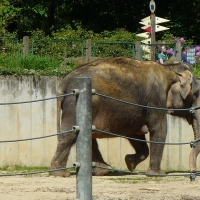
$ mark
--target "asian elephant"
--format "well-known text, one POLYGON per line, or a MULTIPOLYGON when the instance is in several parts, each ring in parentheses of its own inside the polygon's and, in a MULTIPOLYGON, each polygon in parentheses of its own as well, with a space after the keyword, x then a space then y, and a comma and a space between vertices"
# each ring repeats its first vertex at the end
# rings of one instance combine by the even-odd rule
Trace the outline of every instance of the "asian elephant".
MULTIPOLYGON (((92 87, 97 92, 112 97, 137 104, 154 107, 167 108, 190 108, 199 104, 199 93, 200 85, 194 78, 190 68, 185 63, 174 64, 174 69, 178 69, 177 73, 171 70, 171 65, 163 66, 153 61, 140 61, 129 58, 118 57, 99 60, 83 65, 77 68, 63 79, 59 86, 58 94, 61 95, 71 93, 76 87, 76 77, 92 77, 92 87)), ((125 136, 138 139, 145 140, 145 136, 146 130, 143 130, 146 124, 149 131, 151 141, 160 142, 165 142, 167 131, 167 127, 166 110, 161 110, 149 109, 130 105, 104 98, 100 96, 94 95, 92 99, 92 123, 98 129, 125 136)), ((143 161, 150 155, 150 163, 146 174, 164 174, 160 167, 164 145, 150 143, 150 151, 146 142, 141 142, 133 140, 128 140, 135 150, 135 154, 129 154, 125 156, 125 161, 129 170, 133 171, 139 163, 143 161)), ((58 136, 58 143, 56 151, 51 163, 51 169, 64 168, 67 162, 71 147, 76 141, 76 133, 72 133, 58 136)), ((60 131, 71 130, 75 123, 75 111, 76 99, 72 95, 59 100, 62 111, 60 131)), ((92 160, 99 166, 111 168, 104 160, 98 148, 97 138, 107 138, 112 136, 98 132, 93 132, 92 137, 92 160)), ((195 116, 200 113, 198 111, 194 116, 188 112, 186 114, 173 112, 172 114, 179 115, 186 118, 189 122, 195 126, 194 130, 199 132, 199 117, 195 116)), ((94 168, 93 175, 105 175, 110 170, 101 168, 94 168)), ((71 174, 66 170, 52 172, 49 174, 60 176, 68 176, 71 174)))

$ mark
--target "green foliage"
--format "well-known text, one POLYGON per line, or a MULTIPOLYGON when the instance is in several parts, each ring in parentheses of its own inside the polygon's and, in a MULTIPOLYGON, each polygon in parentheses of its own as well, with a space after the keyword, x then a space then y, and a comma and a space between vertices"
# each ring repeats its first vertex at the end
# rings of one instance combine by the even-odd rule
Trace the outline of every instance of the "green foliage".
MULTIPOLYGON (((72 71, 77 66, 72 58, 85 56, 85 39, 92 38, 92 52, 94 57, 112 57, 121 56, 134 58, 135 54, 134 46, 136 41, 143 40, 143 38, 137 37, 136 34, 129 32, 124 29, 117 29, 113 31, 104 31, 100 33, 95 33, 92 31, 87 31, 83 29, 77 24, 76 30, 69 26, 53 32, 52 36, 46 35, 44 31, 37 29, 34 31, 30 32, 30 54, 26 56, 22 56, 22 40, 17 41, 15 32, 5 37, 0 38, 0 74, 13 75, 47 75, 51 76, 55 75, 59 76, 63 76, 72 71), (71 58, 71 62, 63 64, 63 58, 71 58)), ((167 49, 176 47, 174 41, 176 37, 171 34, 164 34, 162 38, 159 42, 172 43, 167 48, 167 49)), ((191 40, 185 40, 184 44, 191 44, 191 40)), ((199 69, 198 65, 196 65, 195 69, 199 69)))
MULTIPOLYGON (((1 18, 0 27, 0 36, 6 32, 17 32, 19 38, 21 38, 25 35, 30 35, 31 31, 35 30, 38 28, 42 30, 47 34, 52 35, 55 30, 59 30, 69 24, 74 29, 79 30, 82 28, 88 31, 93 31, 96 33, 100 33, 104 31, 112 31, 118 29, 125 29, 133 33, 137 32, 137 33, 141 32, 141 24, 138 23, 144 18, 150 15, 149 2, 144 0, 139 0, 120 2, 104 0, 84 1, 80 0, 72 1, 66 0, 44 1, 34 0, 36 1, 22 0, 14 1, 2 0, 0 6, 0 14, 1 18)), ((156 1, 156 10, 155 12, 156 16, 171 20, 165 25, 162 25, 171 28, 164 33, 183 36, 187 39, 191 39, 196 43, 200 42, 199 34, 198 32, 200 23, 199 18, 199 11, 200 7, 199 0, 193 0, 192 3, 188 0, 176 1, 168 0, 156 1)), ((162 36, 163 32, 157 34, 159 40, 162 36)))
MULTIPOLYGON (((162 37, 156 42, 160 43, 164 43, 171 44, 175 43, 175 40, 180 38, 180 36, 179 36, 175 36, 171 33, 164 33, 162 37)), ((186 40, 182 43, 185 45, 189 45, 193 44, 193 40, 191 39, 185 39, 186 40)), ((184 38, 184 35, 181 36, 182 37, 184 38)))
POLYGON ((61 65, 62 61, 51 57, 42 57, 34 55, 31 55, 23 56, 19 54, 14 55, 4 54, 0 54, 0 74, 3 75, 14 75, 16 76, 27 75, 42 76, 40 75, 53 76, 64 76, 73 70, 75 66, 75 64, 71 63, 65 66, 61 65))
POLYGON ((17 16, 17 15, 21 9, 22 8, 15 8, 13 5, 14 1, 2 0, 1 0, 0 7, 0 35, 4 35, 7 31, 7 28, 10 23, 12 23, 13 18, 17 16))
POLYGON ((131 33, 124 29, 118 29, 114 31, 104 31, 101 33, 95 33, 92 31, 87 31, 83 29, 79 26, 77 26, 75 31, 71 26, 67 26, 59 30, 53 32, 52 37, 46 36, 44 32, 40 30, 33 31, 31 34, 32 51, 34 55, 47 56, 56 57, 54 58, 61 59, 64 57, 79 57, 85 55, 85 39, 92 39, 92 50, 93 56, 104 57, 114 57, 119 56, 134 57, 135 52, 134 45, 137 40, 142 38, 137 37, 135 33, 131 33))
POLYGON ((200 56, 196 56, 196 63, 194 65, 194 73, 196 77, 200 78, 200 56))

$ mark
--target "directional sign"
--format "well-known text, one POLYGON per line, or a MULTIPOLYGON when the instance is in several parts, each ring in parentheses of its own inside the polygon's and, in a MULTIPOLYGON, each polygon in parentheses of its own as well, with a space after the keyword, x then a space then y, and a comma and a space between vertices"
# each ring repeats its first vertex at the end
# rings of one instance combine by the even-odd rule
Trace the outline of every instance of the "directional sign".
MULTIPOLYGON (((150 51, 151 53, 151 47, 147 45, 142 45, 141 48, 143 52, 143 53, 142 57, 148 60, 152 59, 151 58, 150 51)), ((141 42, 142 42, 142 41, 141 40, 141 42)))
POLYGON ((138 22, 141 24, 146 26, 150 26, 151 24, 151 22, 147 20, 148 21, 144 21, 138 22))
MULTIPOLYGON (((168 30, 169 28, 163 26, 157 25, 155 27, 155 32, 164 31, 164 30, 168 30)), ((151 27, 147 26, 145 26, 141 27, 141 28, 148 32, 151 32, 151 27)))
POLYGON ((142 46, 142 50, 148 53, 150 53, 150 46, 142 46))
POLYGON ((155 24, 161 24, 159 23, 169 22, 170 20, 158 17, 156 17, 155 24))
MULTIPOLYGON (((155 20, 155 24, 161 24, 159 23, 169 22, 170 20, 158 17, 156 17, 155 20)), ((138 23, 145 25, 149 25, 151 22, 150 16, 147 17, 141 20, 142 21, 138 23)))
POLYGON ((144 31, 148 32, 150 35, 152 32, 151 26, 145 26, 140 28, 144 29, 144 31))
POLYGON ((151 44, 151 38, 147 38, 149 39, 142 40, 141 42, 147 44, 151 44))
POLYGON ((145 38, 149 38, 149 35, 151 35, 147 32, 143 32, 145 33, 136 34, 136 36, 145 38))
POLYGON ((146 29, 151 26, 144 26, 140 28, 142 29, 146 29))
POLYGON ((156 24, 155 31, 155 32, 164 31, 164 30, 168 30, 169 28, 163 26, 157 25, 156 24))
POLYGON ((150 21, 150 16, 147 17, 142 19, 141 21, 150 21))
POLYGON ((147 60, 151 60, 151 55, 149 54, 145 54, 147 55, 143 55, 142 57, 147 60))

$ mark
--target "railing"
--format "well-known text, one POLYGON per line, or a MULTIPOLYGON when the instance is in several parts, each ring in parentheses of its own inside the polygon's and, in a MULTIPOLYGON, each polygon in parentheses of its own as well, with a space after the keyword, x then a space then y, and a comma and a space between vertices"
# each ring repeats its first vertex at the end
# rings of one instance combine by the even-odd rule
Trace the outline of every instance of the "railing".
POLYGON ((105 57, 106 54, 106 57, 113 57, 122 56, 135 58, 135 44, 131 42, 96 42, 93 44, 92 51, 92 56, 95 57, 95 56, 100 57, 105 57), (118 46, 120 47, 119 49, 117 48, 118 46), (111 46, 113 47, 111 50, 111 46), (106 47, 110 46, 109 47, 109 48, 106 47))

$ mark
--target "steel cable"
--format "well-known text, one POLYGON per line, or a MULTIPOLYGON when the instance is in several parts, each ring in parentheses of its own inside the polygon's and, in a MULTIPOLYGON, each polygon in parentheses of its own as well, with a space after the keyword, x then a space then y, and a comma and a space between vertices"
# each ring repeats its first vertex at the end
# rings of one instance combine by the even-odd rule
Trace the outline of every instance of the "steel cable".
MULTIPOLYGON (((132 140, 143 142, 158 144, 162 144, 173 145, 180 145, 191 144, 191 142, 176 143, 171 143, 161 142, 157 142, 144 140, 133 138, 131 138, 129 137, 116 134, 101 130, 96 129, 95 131, 103 133, 114 136, 123 138, 127 139, 132 140)), ((200 140, 195 140, 199 142, 200 140)), ((194 142, 193 140, 192 142, 194 142)))
MULTIPOLYGON (((96 168, 105 169, 110 171, 124 173, 136 175, 143 175, 150 176, 154 176, 158 177, 158 176, 162 177, 169 176, 191 176, 191 173, 187 173, 175 174, 148 174, 145 172, 133 172, 129 171, 119 170, 112 168, 108 168, 100 166, 96 166, 96 168)), ((200 176, 200 172, 196 173, 192 173, 198 176, 199 174, 200 176)))
POLYGON ((44 101, 48 100, 55 99, 68 96, 75 95, 72 93, 68 93, 70 94, 66 94, 58 96, 47 98, 35 100, 26 101, 16 102, 1 103, 0 104, 1 105, 7 105, 18 104, 31 103, 35 102, 44 101))
POLYGON ((54 134, 50 135, 37 137, 33 138, 20 139, 14 140, 0 140, 0 143, 17 142, 24 141, 33 140, 45 138, 54 136, 59 135, 61 135, 67 133, 75 131, 73 130, 70 130, 66 131, 54 134))
POLYGON ((58 168, 56 169, 43 171, 35 172, 19 173, 13 174, 0 174, 0 177, 7 176, 18 176, 19 175, 20 176, 25 175, 29 175, 40 174, 45 173, 58 171, 70 169, 74 169, 76 167, 72 166, 74 167, 60 168, 58 168))
POLYGON ((183 109, 175 109, 159 108, 150 106, 146 106, 138 104, 136 104, 122 100, 115 98, 105 95, 99 93, 95 93, 95 95, 96 95, 106 98, 117 101, 123 103, 131 105, 140 107, 145 108, 158 110, 171 111, 190 111, 192 114, 193 110, 197 110, 200 109, 200 107, 195 107, 183 109))

